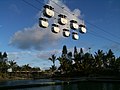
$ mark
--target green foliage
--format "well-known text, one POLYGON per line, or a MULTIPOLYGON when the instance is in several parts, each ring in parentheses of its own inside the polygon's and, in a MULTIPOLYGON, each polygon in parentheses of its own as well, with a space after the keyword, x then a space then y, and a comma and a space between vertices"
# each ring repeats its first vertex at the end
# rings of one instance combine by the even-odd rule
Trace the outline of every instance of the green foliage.
POLYGON ((3 58, 7 58, 7 53, 5 51, 3 54, 3 58))
POLYGON ((2 55, 2 52, 0 52, 0 62, 1 62, 6 60, 7 62, 7 53, 5 51, 2 55))
POLYGON ((76 46, 74 48, 74 56, 75 58, 77 54, 78 54, 76 46))
POLYGON ((72 57, 72 53, 72 52, 67 53, 67 48, 64 44, 61 57, 57 58, 59 60, 60 64, 59 71, 60 69, 61 73, 62 73, 66 74, 69 73, 73 75, 73 73, 75 74, 76 72, 79 76, 80 74, 83 75, 88 75, 86 76, 90 75, 94 76, 99 75, 106 75, 110 76, 111 75, 115 75, 115 73, 119 73, 116 75, 119 75, 120 73, 120 56, 119 58, 115 58, 115 56, 111 49, 106 53, 103 52, 103 50, 99 50, 93 55, 89 53, 91 52, 84 53, 82 48, 81 47, 80 52, 78 52, 76 47, 74 47, 74 57, 72 57), (66 55, 65 57, 63 56, 66 55), (70 56, 71 58, 69 58, 70 56), (70 59, 72 58, 72 60, 70 59))
POLYGON ((8 68, 7 59, 7 53, 5 51, 2 55, 2 52, 0 52, 0 72, 2 73, 6 73, 8 68))
MULTIPOLYGON (((12 77, 13 78, 18 77, 16 76, 23 78, 21 77, 26 77, 24 76, 29 77, 23 74, 18 73, 20 74, 15 73, 17 72, 21 72, 24 71, 22 72, 27 71, 25 72, 30 71, 28 72, 33 71, 33 72, 36 71, 36 72, 41 70, 40 69, 39 67, 33 67, 33 68, 29 66, 31 65, 27 64, 22 66, 18 66, 16 62, 14 60, 8 61, 8 57, 6 56, 8 56, 6 52, 2 53, 1 51, 0 54, 0 80, 8 79, 12 77), (10 73, 9 74, 8 69, 12 69, 12 73, 10 73)), ((32 77, 32 74, 31 75, 32 77)))
MULTIPOLYGON (((58 69, 62 75, 65 74, 63 75, 75 76, 73 75, 86 76, 99 76, 103 75, 110 76, 119 76, 120 74, 120 57, 116 58, 114 54, 111 49, 106 53, 103 52, 103 50, 99 50, 93 54, 92 54, 89 52, 84 53, 83 49, 81 47, 79 51, 78 52, 77 47, 74 47, 73 55, 72 52, 68 52, 67 48, 64 44, 62 51, 62 54, 58 59, 55 54, 52 54, 51 57, 47 58, 53 63, 50 69, 50 72, 52 69, 52 73, 53 72, 57 70, 57 67, 55 65, 55 61, 58 60, 60 64, 60 67, 58 69)), ((8 76, 7 71, 10 68, 12 68, 12 71, 15 72, 19 71, 19 72, 23 71, 27 72, 28 71, 40 71, 40 68, 38 67, 33 67, 33 68, 28 64, 26 64, 22 66, 17 65, 17 64, 14 60, 8 61, 7 55, 8 56, 6 52, 2 53, 1 51, 0 53, 0 77, 4 76, 8 76)))
POLYGON ((22 71, 30 71, 31 70, 31 66, 30 68, 29 64, 26 64, 22 66, 22 71))
POLYGON ((62 53, 62 57, 66 57, 67 53, 67 48, 65 44, 63 47, 62 53))
POLYGON ((47 58, 52 61, 53 65, 52 66, 52 71, 54 71, 56 69, 55 64, 55 62, 57 59, 54 53, 53 55, 52 53, 51 57, 47 58))

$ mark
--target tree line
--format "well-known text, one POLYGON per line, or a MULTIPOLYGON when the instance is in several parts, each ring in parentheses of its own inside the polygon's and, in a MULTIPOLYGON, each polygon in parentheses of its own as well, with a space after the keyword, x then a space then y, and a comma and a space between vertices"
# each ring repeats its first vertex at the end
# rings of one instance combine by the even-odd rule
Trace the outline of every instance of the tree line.
MULTIPOLYGON (((52 66, 48 71, 49 75, 51 73, 57 76, 62 76, 60 75, 67 76, 118 76, 119 78, 120 74, 120 57, 115 57, 115 56, 112 50, 110 49, 106 52, 102 52, 104 51, 99 49, 99 50, 93 54, 92 54, 89 52, 84 52, 82 48, 79 49, 79 51, 75 45, 74 50, 73 52, 69 52, 66 45, 64 45, 62 50, 62 54, 58 57, 54 54, 51 55, 51 57, 47 58, 52 61, 53 65, 52 66), (56 60, 58 60, 60 64, 59 68, 58 66, 57 68, 55 64, 56 60)), ((8 56, 6 52, 2 53, 1 51, 0 53, 0 78, 9 76, 8 73, 8 72, 27 71, 38 71, 42 70, 38 67, 32 67, 28 64, 27 64, 20 66, 14 61, 16 60, 8 60, 8 56)), ((31 74, 32 76, 32 73, 31 74)))
POLYGON ((73 54, 72 52, 68 52, 66 45, 64 45, 62 50, 62 54, 61 56, 57 58, 55 54, 51 55, 51 57, 49 58, 47 58, 53 62, 53 64, 51 68, 54 71, 59 72, 60 75, 64 75, 69 76, 67 75, 74 76, 119 76, 120 74, 120 57, 116 58, 112 50, 110 48, 106 53, 99 49, 98 51, 93 54, 92 54, 89 52, 84 53, 83 49, 81 47, 79 51, 76 47, 75 45, 74 50, 73 54), (58 60, 60 64, 61 65, 57 68, 56 69, 55 62, 57 60, 58 60))
POLYGON ((24 76, 19 74, 19 75, 16 74, 16 72, 23 72, 23 71, 25 72, 38 71, 42 70, 38 67, 32 67, 28 64, 27 64, 20 66, 17 64, 18 63, 14 61, 16 60, 8 60, 8 55, 5 51, 4 53, 0 52, 0 79, 4 79, 3 78, 5 79, 13 75, 13 77, 18 76, 20 76, 24 77, 25 75, 24 76), (13 73, 12 75, 10 74, 13 73))

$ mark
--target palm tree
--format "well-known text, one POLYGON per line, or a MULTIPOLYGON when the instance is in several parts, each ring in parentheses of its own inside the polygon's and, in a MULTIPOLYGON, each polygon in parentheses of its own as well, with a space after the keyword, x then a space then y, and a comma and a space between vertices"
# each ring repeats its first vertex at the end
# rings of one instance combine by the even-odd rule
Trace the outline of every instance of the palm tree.
POLYGON ((66 58, 67 53, 67 49, 66 45, 64 45, 62 51, 62 57, 66 58))
POLYGON ((47 58, 52 61, 53 64, 52 67, 53 72, 55 69, 55 62, 57 59, 54 53, 53 55, 52 53, 51 57, 47 58))
POLYGON ((85 53, 83 57, 83 61, 82 65, 83 63, 83 68, 86 69, 90 68, 88 69, 90 69, 92 65, 93 61, 92 63, 93 56, 89 53, 85 53))
POLYGON ((71 62, 72 60, 72 52, 69 52, 67 55, 67 60, 68 58, 71 62))
POLYGON ((77 49, 78 48, 74 47, 74 60, 75 64, 73 64, 75 70, 80 71, 81 71, 83 66, 82 63, 84 60, 83 61, 84 55, 83 50, 84 49, 80 48, 80 52, 78 54, 77 49))
POLYGON ((8 68, 7 61, 8 60, 7 57, 7 53, 5 51, 2 55, 2 52, 0 52, 0 72, 6 73, 8 68))
POLYGON ((118 57, 115 62, 115 65, 114 70, 118 72, 120 72, 120 57, 118 57))
POLYGON ((72 69, 73 71, 72 64, 72 60, 68 60, 68 59, 64 57, 60 57, 56 59, 59 60, 60 64, 59 71, 60 69, 61 73, 67 73, 71 71, 72 69))
POLYGON ((11 70, 16 70, 17 64, 14 60, 10 60, 12 61, 8 61, 10 69, 11 68, 13 69, 11 70))
POLYGON ((80 53, 76 53, 75 55, 74 53, 74 61, 75 63, 73 65, 75 71, 80 71, 81 67, 81 62, 80 58, 81 60, 80 53))
POLYGON ((5 51, 2 56, 4 62, 7 62, 8 58, 7 57, 7 53, 5 51))
POLYGON ((103 64, 103 61, 105 65, 106 62, 104 58, 105 54, 104 55, 103 50, 98 50, 97 53, 96 51, 94 56, 96 61, 96 67, 101 68, 103 64))
POLYGON ((31 70, 31 66, 30 68, 29 64, 26 64, 22 66, 23 71, 30 71, 31 70))
POLYGON ((63 69, 63 62, 64 64, 63 59, 64 58, 60 57, 56 59, 59 61, 60 65, 60 67, 58 68, 62 73, 63 69))
POLYGON ((22 70, 26 72, 25 78, 26 76, 27 78, 30 77, 31 66, 30 68, 29 64, 26 64, 22 66, 22 70))
POLYGON ((115 65, 115 56, 111 49, 110 49, 107 54, 106 56, 107 62, 108 60, 109 68, 111 68, 112 69, 115 65))
POLYGON ((78 54, 76 46, 74 48, 74 56, 75 58, 77 54, 78 54))
POLYGON ((2 59, 2 52, 0 52, 0 62, 2 59))

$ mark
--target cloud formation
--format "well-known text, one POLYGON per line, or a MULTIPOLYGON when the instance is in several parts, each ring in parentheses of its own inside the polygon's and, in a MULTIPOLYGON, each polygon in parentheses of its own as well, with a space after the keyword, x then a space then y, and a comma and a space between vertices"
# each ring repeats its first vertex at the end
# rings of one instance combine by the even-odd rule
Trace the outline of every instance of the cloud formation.
POLYGON ((56 50, 46 51, 36 51, 38 52, 29 51, 15 52, 8 52, 8 56, 9 60, 16 60, 14 61, 18 63, 17 64, 21 66, 29 63, 31 65, 29 66, 36 67, 34 66, 38 67, 42 67, 40 68, 46 67, 50 67, 52 63, 50 60, 47 59, 52 56, 50 55, 52 54, 56 54, 56 55, 60 53, 60 50, 54 49, 56 50))
MULTIPOLYGON (((49 27, 46 29, 40 28, 38 24, 35 24, 31 27, 25 28, 22 30, 16 32, 10 40, 9 44, 20 49, 27 50, 32 49, 39 50, 37 51, 42 50, 43 50, 48 48, 52 46, 53 47, 57 46, 58 44, 59 46, 59 41, 62 37, 62 31, 63 28, 70 28, 69 24, 70 26, 69 22, 68 25, 60 26, 61 32, 61 33, 60 33, 56 35, 51 32, 51 28, 49 24, 49 27)), ((61 2, 59 1, 61 0, 53 0, 56 2, 53 2, 50 0, 49 3, 51 5, 55 8, 55 11, 59 11, 59 15, 61 13, 65 13, 63 14, 67 15, 68 19, 72 19, 70 18, 77 20, 79 21, 77 22, 81 22, 78 18, 80 15, 80 11, 79 9, 75 9, 73 12, 65 5, 61 2), (64 11, 61 7, 60 9, 60 6, 64 7, 65 10, 64 11), (58 3, 59 5, 59 6, 57 5, 58 3)), ((56 12, 54 17, 55 18, 50 19, 49 23, 51 24, 52 23, 58 22, 57 19, 53 19, 56 18, 58 18, 58 12, 57 14, 56 12)), ((42 15, 40 12, 36 15, 38 16, 42 16, 42 15)))
POLYGON ((45 30, 39 27, 38 24, 37 24, 33 25, 33 26, 29 28, 25 28, 21 31, 16 32, 14 35, 11 39, 9 44, 18 48, 23 49, 29 49, 42 50, 46 48, 48 48, 48 46, 52 46, 56 45, 57 41, 61 38, 62 34, 61 36, 60 33, 56 35, 52 33, 51 32, 50 28, 49 28, 45 30))
MULTIPOLYGON (((65 5, 62 1, 63 0, 49 0, 48 4, 49 3, 53 8, 54 6, 55 13, 56 11, 55 17, 58 17, 58 14, 65 14, 70 22, 71 19, 77 20, 79 24, 82 23, 84 22, 80 19, 78 18, 82 16, 81 13, 82 12, 78 9, 76 9, 72 10, 74 11, 70 10, 70 8, 65 5)), ((68 25, 69 25, 69 24, 68 23, 68 25)))
POLYGON ((37 53, 36 57, 44 60, 48 60, 49 56, 50 58, 52 54, 59 55, 57 54, 61 54, 61 50, 56 49, 54 50, 48 51, 44 51, 37 53))

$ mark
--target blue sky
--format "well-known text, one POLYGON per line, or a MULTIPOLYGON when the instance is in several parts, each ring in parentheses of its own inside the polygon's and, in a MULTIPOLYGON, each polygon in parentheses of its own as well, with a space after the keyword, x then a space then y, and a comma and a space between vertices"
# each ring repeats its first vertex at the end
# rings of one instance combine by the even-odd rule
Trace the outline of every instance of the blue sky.
MULTIPOLYGON (((60 55, 63 45, 66 45, 70 51, 73 51, 73 46, 77 46, 78 50, 80 48, 84 48, 85 51, 88 51, 89 46, 91 48, 91 52, 93 53, 99 49, 103 49, 105 53, 108 49, 112 49, 116 56, 120 56, 120 35, 119 37, 120 31, 120 0, 61 0, 63 4, 61 5, 65 4, 67 9, 68 9, 72 12, 78 11, 77 12, 77 14, 85 20, 85 23, 87 27, 87 33, 83 35, 79 33, 80 39, 78 40, 72 40, 71 37, 67 38, 65 38, 60 34, 54 34, 50 31, 50 27, 47 29, 43 29, 39 27, 38 26, 38 18, 41 16, 40 11, 44 5, 44 2, 47 2, 47 0, 38 0, 43 3, 38 3, 37 1, 33 0, 24 0, 30 3, 34 6, 38 8, 37 9, 27 4, 21 0, 0 0, 0 32, 1 30, 0 37, 0 51, 2 52, 7 51, 9 56, 9 60, 14 60, 20 65, 26 64, 28 63, 32 66, 39 66, 42 68, 51 66, 51 62, 46 59, 50 56, 50 55, 55 53, 58 57, 60 55)), ((60 3, 60 0, 53 0, 55 1, 59 1, 60 3)))

